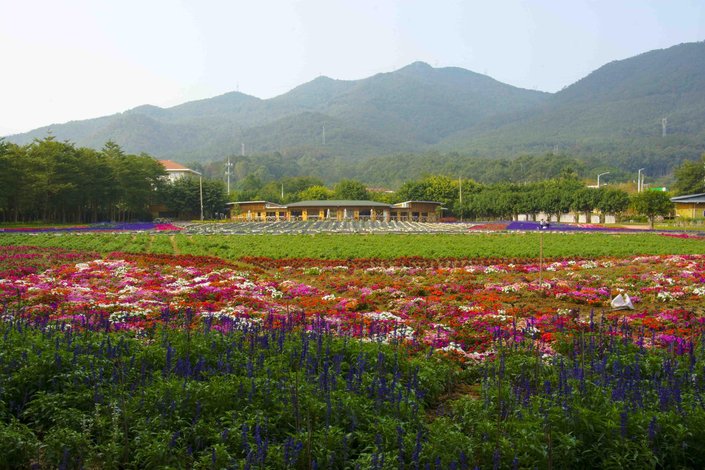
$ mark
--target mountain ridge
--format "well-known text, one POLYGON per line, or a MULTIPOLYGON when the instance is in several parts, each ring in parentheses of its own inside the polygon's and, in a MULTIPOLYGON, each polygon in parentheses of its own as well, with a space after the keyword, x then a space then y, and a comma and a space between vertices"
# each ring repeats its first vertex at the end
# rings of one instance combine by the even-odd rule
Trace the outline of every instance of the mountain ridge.
POLYGON ((57 138, 85 146, 101 147, 105 140, 113 140, 129 152, 146 152, 158 157, 203 161, 221 159, 228 154, 238 153, 243 142, 250 153, 277 152, 293 155, 322 153, 348 160, 404 152, 425 152, 433 150, 451 150, 490 156, 512 156, 546 151, 558 147, 575 149, 598 144, 623 151, 654 144, 649 140, 661 135, 661 118, 667 118, 666 134, 689 156, 698 149, 698 141, 705 136, 705 41, 650 51, 625 59, 609 62, 559 92, 549 93, 515 87, 498 81, 494 78, 458 67, 435 68, 420 60, 394 71, 380 73, 358 80, 339 80, 321 75, 277 97, 262 99, 235 91, 166 108, 144 105, 101 118, 45 126, 23 134, 8 136, 6 140, 22 144, 44 136, 49 129, 57 138))

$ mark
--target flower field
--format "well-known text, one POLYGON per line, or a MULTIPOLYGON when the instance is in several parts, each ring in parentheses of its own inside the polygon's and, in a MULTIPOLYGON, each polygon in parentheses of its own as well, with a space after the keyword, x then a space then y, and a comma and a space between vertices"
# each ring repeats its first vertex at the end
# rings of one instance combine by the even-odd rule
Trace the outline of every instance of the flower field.
POLYGON ((430 258, 350 259, 240 257, 232 260, 201 256, 70 250, 52 247, 0 246, 0 418, 0 450, 25 466, 76 468, 86 467, 283 468, 395 468, 666 467, 699 468, 705 463, 705 372, 705 347, 702 340, 705 318, 705 254, 552 258, 544 262, 529 258, 430 258), (635 309, 611 311, 610 300, 619 293, 629 294, 635 309))
POLYGON ((399 259, 390 261, 366 260, 335 262, 310 259, 284 260, 245 258, 241 266, 211 258, 120 254, 98 257, 16 247, 2 247, 0 253, 6 266, 0 273, 0 303, 21 305, 23 315, 80 327, 85 324, 109 323, 113 329, 138 332, 152 327, 170 312, 192 311, 194 318, 247 324, 279 323, 293 319, 303 327, 319 321, 336 334, 371 341, 403 340, 415 346, 453 353, 460 359, 478 360, 495 351, 495 343, 500 337, 518 342, 532 340, 550 353, 554 335, 583 331, 590 326, 588 317, 616 318, 633 326, 645 326, 652 335, 648 344, 662 345, 675 335, 689 339, 700 331, 694 317, 705 302, 705 255, 646 256, 628 259, 569 260, 539 264, 533 261, 478 264, 456 260, 399 259), (635 311, 609 313, 609 301, 620 291, 630 294, 635 311), (56 264, 42 269, 28 269, 24 261, 39 256, 56 264), (80 256, 81 260, 75 263, 71 256, 80 256))

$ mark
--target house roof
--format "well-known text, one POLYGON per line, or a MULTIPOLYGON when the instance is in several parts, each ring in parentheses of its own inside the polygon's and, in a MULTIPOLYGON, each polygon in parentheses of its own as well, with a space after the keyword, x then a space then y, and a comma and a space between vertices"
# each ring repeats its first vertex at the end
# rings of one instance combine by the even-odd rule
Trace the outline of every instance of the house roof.
POLYGON ((391 208, 390 204, 366 200, 310 200, 306 201, 302 201, 293 203, 287 205, 288 208, 304 207, 372 207, 391 208))
POLYGON ((698 193, 700 194, 695 194, 679 196, 671 198, 671 202, 682 203, 705 203, 705 193, 698 193))
POLYGON ((197 172, 176 162, 169 160, 159 160, 159 161, 168 173, 169 171, 173 172, 189 172, 201 175, 197 172))
POLYGON ((233 205, 254 204, 263 204, 268 208, 286 208, 286 205, 281 204, 263 200, 259 200, 257 201, 245 201, 229 202, 225 204, 228 205, 233 205))
POLYGON ((440 202, 435 201, 415 200, 409 200, 411 201, 406 201, 395 204, 394 203, 394 207, 404 208, 409 207, 409 205, 413 203, 428 204, 442 205, 442 203, 440 202))
POLYGON ((441 202, 431 201, 408 201, 397 204, 389 204, 375 201, 365 200, 309 200, 296 202, 288 204, 279 204, 263 200, 257 201, 240 201, 227 203, 227 205, 262 204, 269 208, 291 208, 326 207, 330 208, 361 207, 369 207, 389 209, 396 208, 408 208, 410 204, 417 203, 433 204, 441 206, 441 202))

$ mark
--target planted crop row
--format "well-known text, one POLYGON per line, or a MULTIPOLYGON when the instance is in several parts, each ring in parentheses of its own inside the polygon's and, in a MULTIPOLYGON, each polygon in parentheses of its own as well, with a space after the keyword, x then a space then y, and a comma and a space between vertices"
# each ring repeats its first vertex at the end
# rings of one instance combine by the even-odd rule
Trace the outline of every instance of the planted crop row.
POLYGON ((244 235, 237 236, 217 235, 121 234, 92 234, 32 235, 6 234, 0 235, 0 245, 26 245, 106 252, 117 251, 163 254, 184 254, 214 256, 226 259, 246 257, 339 259, 416 257, 435 258, 538 258, 543 237, 543 256, 549 258, 647 255, 645 254, 697 254, 703 252, 705 243, 702 239, 669 237, 658 234, 551 233, 543 234, 529 232, 505 234, 452 234, 404 235, 400 234, 364 235, 321 234, 317 235, 244 235))

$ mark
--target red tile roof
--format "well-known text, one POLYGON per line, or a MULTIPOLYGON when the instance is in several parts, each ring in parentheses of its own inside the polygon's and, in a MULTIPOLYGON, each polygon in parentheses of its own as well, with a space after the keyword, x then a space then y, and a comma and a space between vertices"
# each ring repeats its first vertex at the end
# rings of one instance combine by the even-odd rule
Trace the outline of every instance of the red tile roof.
POLYGON ((194 171, 180 164, 170 160, 159 160, 159 161, 164 167, 167 171, 172 170, 179 170, 194 171))

